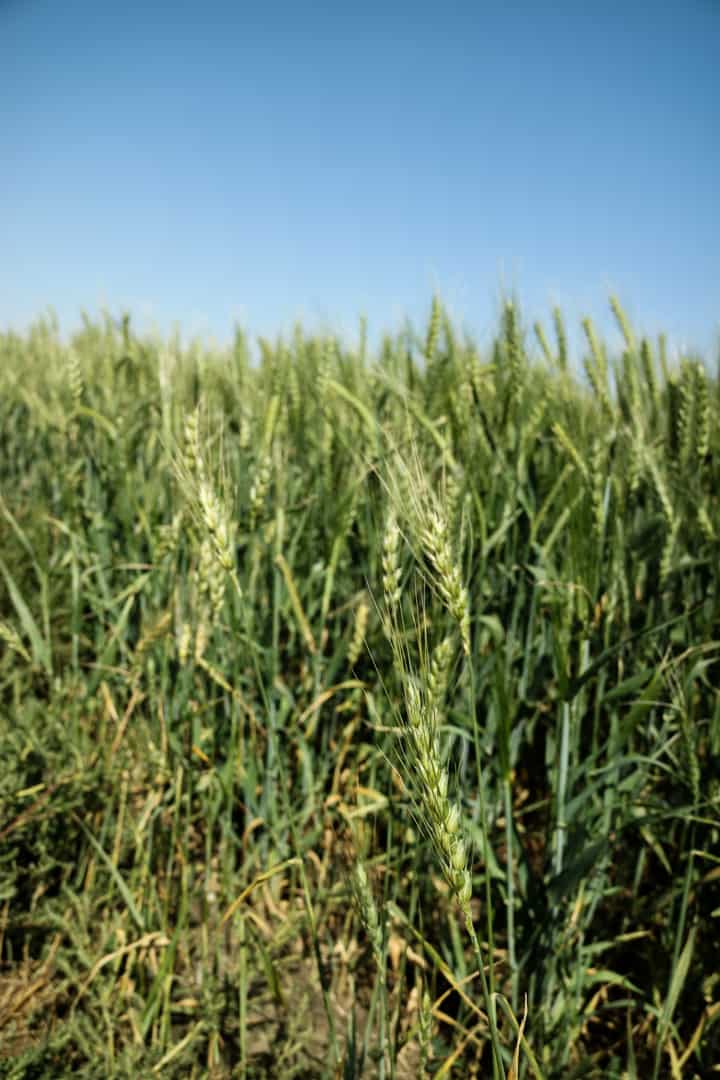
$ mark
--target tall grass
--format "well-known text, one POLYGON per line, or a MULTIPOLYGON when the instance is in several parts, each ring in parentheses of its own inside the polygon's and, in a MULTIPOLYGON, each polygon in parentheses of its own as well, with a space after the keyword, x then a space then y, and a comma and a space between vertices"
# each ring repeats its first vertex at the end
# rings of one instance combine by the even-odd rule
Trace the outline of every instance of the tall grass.
POLYGON ((504 306, 496 339, 485 352, 458 337, 437 298, 425 332, 388 336, 371 358, 362 326, 358 347, 303 335, 261 345, 257 363, 240 331, 225 351, 138 337, 129 320, 90 322, 66 345, 48 320, 0 343, 0 1076, 364 1077, 706 1077, 720 1061, 720 597, 720 385, 696 356, 669 362, 665 342, 639 339, 613 299, 620 340, 614 351, 585 319, 586 354, 571 359, 561 313, 552 312, 552 334, 536 323, 537 356, 514 303, 504 306))

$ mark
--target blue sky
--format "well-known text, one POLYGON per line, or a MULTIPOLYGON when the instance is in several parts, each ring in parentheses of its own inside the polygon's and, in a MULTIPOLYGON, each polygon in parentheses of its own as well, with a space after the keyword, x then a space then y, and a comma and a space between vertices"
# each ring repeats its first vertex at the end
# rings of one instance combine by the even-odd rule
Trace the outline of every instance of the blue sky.
POLYGON ((572 321, 590 313, 605 329, 608 294, 617 292, 640 331, 668 330, 673 341, 708 349, 720 332, 720 0, 596 2, 350 3, 137 2, 133 0, 0 0, 0 326, 21 328, 51 305, 66 330, 78 325, 81 311, 130 309, 138 324, 228 339, 236 320, 253 333, 287 332, 295 319, 354 338, 360 314, 367 314, 372 332, 423 320, 436 289, 460 323, 484 340, 494 329, 502 295, 515 293, 528 323, 559 303, 572 321))

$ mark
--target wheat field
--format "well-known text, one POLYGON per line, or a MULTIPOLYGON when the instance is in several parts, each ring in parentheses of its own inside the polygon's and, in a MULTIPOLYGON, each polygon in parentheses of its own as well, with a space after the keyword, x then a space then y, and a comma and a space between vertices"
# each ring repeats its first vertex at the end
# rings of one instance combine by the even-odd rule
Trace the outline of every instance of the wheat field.
POLYGON ((615 299, 616 344, 606 345, 588 319, 579 355, 570 356, 562 314, 529 327, 509 300, 487 349, 459 335, 436 298, 425 330, 388 335, 371 355, 363 322, 356 344, 295 333, 254 348, 241 331, 225 350, 135 334, 130 318, 90 320, 66 343, 50 318, 0 344, 0 1077, 407 1078, 411 1077, 704 1079, 720 1073, 720 390, 713 357, 669 356, 665 341, 638 337, 615 299))

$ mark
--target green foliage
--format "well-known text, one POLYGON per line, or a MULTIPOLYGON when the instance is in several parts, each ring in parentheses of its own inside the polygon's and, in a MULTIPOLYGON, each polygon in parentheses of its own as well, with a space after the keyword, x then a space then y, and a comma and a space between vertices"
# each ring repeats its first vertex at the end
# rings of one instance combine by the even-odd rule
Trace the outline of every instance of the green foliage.
POLYGON ((696 357, 671 368, 664 343, 638 342, 617 300, 611 301, 624 344, 614 357, 586 319, 585 381, 574 377, 562 316, 554 310, 555 352, 537 323, 541 359, 530 357, 516 304, 505 305, 497 339, 485 354, 458 338, 436 297, 426 333, 387 337, 373 360, 362 325, 358 348, 294 333, 291 341, 261 342, 256 363, 241 332, 226 351, 139 338, 126 318, 89 321, 67 346, 50 321, 0 339, 0 935, 0 1077, 255 1077, 467 1075, 705 1077, 720 1058, 720 595, 720 388, 696 357))

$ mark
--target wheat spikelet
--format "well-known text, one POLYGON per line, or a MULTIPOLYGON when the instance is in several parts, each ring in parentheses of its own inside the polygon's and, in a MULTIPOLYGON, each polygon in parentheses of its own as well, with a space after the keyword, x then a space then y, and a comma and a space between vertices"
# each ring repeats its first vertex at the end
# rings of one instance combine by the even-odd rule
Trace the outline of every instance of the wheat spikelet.
POLYGON ((605 351, 598 339, 592 320, 588 316, 582 320, 582 325, 586 335, 594 363, 590 363, 585 357, 583 363, 588 378, 603 411, 608 417, 612 417, 612 408, 610 400, 608 377, 608 366, 605 351))
POLYGON ((658 352, 660 365, 664 380, 666 384, 670 381, 670 377, 667 356, 667 336, 662 332, 658 337, 658 352))
POLYGON ((252 427, 247 410, 241 406, 239 410, 237 443, 240 450, 245 451, 249 450, 252 440, 252 427))
POLYGON ((586 464, 566 430, 557 420, 552 426, 553 433, 558 441, 570 457, 578 470, 586 481, 589 479, 588 469, 586 464))
MULTIPOLYGON (((631 494, 636 494, 639 489, 641 480, 647 469, 647 454, 644 440, 635 433, 631 433, 629 440, 629 463, 626 476, 628 488, 631 494)), ((621 483, 619 476, 616 482, 621 483)))
POLYGON ((85 388, 84 378, 79 357, 75 349, 70 349, 68 353, 68 379, 72 403, 74 408, 78 408, 81 403, 85 388))
POLYGON ((694 739, 693 727, 686 702, 682 702, 679 708, 679 718, 684 758, 694 805, 698 805, 701 798, 701 768, 694 739))
POLYGON ((401 597, 400 583, 402 572, 400 561, 400 532, 395 513, 392 509, 389 514, 383 538, 382 559, 383 578, 382 578, 384 598, 386 611, 390 617, 400 603, 401 597))
POLYGON ((168 636, 172 620, 171 612, 166 611, 143 633, 135 649, 133 660, 136 676, 140 671, 144 661, 154 644, 168 636))
POLYGON ((697 390, 697 385, 692 366, 689 362, 685 361, 682 366, 679 384, 678 425, 678 451, 681 464, 687 464, 692 456, 695 422, 697 390))
POLYGON ((198 624, 195 634, 194 649, 194 660, 196 664, 201 665, 209 638, 209 633, 206 619, 202 618, 198 624))
POLYGON ((254 474, 249 493, 249 523, 251 531, 256 528, 262 510, 267 500, 272 476, 272 458, 266 453, 261 456, 256 465, 254 474))
POLYGON ((706 370, 701 362, 697 362, 694 367, 694 374, 696 406, 696 423, 697 427, 695 451, 698 462, 703 462, 709 453, 710 426, 710 405, 706 370))
MULTIPOLYGON (((398 456, 388 484, 393 504, 385 539, 388 551, 387 567, 391 568, 399 540, 395 533, 397 527, 394 506, 402 507, 409 521, 415 543, 419 545, 431 571, 430 578, 432 586, 460 627, 464 648, 469 654, 469 599, 450 543, 447 499, 442 499, 431 486, 426 469, 422 465, 411 431, 408 436, 413 448, 410 466, 398 456)), ((458 471, 449 449, 443 446, 444 466, 441 490, 453 500, 454 476, 458 471)))
POLYGON ((475 402, 475 397, 473 385, 475 358, 471 353, 463 352, 461 364, 459 364, 460 372, 457 395, 458 416, 462 418, 465 428, 469 427, 472 422, 473 409, 475 402))
POLYGON ((557 356, 557 362, 558 366, 563 373, 566 373, 568 368, 568 361, 567 338, 562 314, 559 308, 555 307, 553 310, 553 319, 556 337, 558 351, 557 356))
POLYGON ((412 679, 405 677, 405 731, 407 735, 404 752, 411 792, 415 805, 417 823, 431 841, 446 881, 466 917, 470 916, 471 881, 468 865, 466 844, 461 832, 459 807, 448 798, 449 780, 447 769, 442 764, 439 735, 439 716, 423 690, 412 679))
MULTIPOLYGON (((319 443, 320 470, 323 477, 325 489, 331 491, 333 487, 333 450, 334 430, 332 421, 329 416, 324 416, 320 422, 319 443)), ((320 390, 321 399, 325 399, 326 395, 320 390)))
POLYGON ((590 457, 590 473, 589 477, 594 526, 596 535, 600 538, 604 533, 605 511, 606 461, 607 453, 606 448, 602 441, 597 438, 593 442, 590 457))
POLYGON ((154 559, 160 563, 165 557, 175 552, 179 548, 185 514, 182 509, 174 514, 172 522, 159 525, 156 533, 154 547, 154 559))
POLYGON ((301 409, 302 397, 298 372, 298 366, 289 350, 283 349, 284 365, 284 389, 286 394, 288 411, 296 415, 300 414, 301 409))
POLYGON ((360 657, 365 641, 370 610, 371 609, 364 595, 356 610, 355 615, 353 633, 348 649, 347 656, 347 661, 348 667, 352 670, 360 657))
POLYGON ((473 400, 480 422, 473 422, 472 429, 473 437, 480 445, 488 458, 492 457, 495 452, 489 433, 489 425, 485 412, 485 408, 490 406, 496 398, 496 390, 493 379, 489 378, 493 369, 480 363, 479 357, 474 356, 469 368, 472 386, 473 400))
POLYGON ((543 327, 539 321, 535 321, 533 325, 533 329, 537 340, 547 364, 552 364, 554 359, 552 352, 543 327))
POLYGON ((621 517, 618 514, 615 518, 615 543, 612 549, 612 569, 611 580, 619 595, 622 617, 626 625, 629 623, 631 610, 631 596, 625 557, 626 547, 624 529, 621 517))
POLYGON ((185 620, 181 625, 179 633, 176 640, 178 659, 181 667, 185 667, 189 659, 192 643, 192 625, 185 620))
POLYGON ((196 579, 200 594, 208 598, 211 612, 213 619, 217 619, 221 614, 224 603, 227 580, 225 567, 218 560, 212 540, 205 537, 200 544, 196 579))
POLYGON ((364 863, 358 859, 353 869, 351 881, 353 895, 360 920, 370 942, 378 971, 384 973, 385 968, 384 951, 384 935, 380 920, 376 903, 368 878, 364 863))
POLYGON ((442 319, 442 306, 436 294, 432 301, 430 318, 427 331, 424 352, 426 359, 430 362, 434 357, 436 348, 442 319))
POLYGON ((673 559, 675 548, 677 530, 677 526, 669 527, 661 553, 659 568, 659 579, 662 584, 666 581, 672 569, 673 559))
POLYGON ((640 384, 636 354, 632 352, 624 351, 623 356, 623 369, 624 381, 627 391, 627 404, 630 422, 639 436, 644 437, 645 419, 645 412, 642 402, 642 390, 640 384))
POLYGON ((228 506, 210 478, 201 446, 199 428, 199 406, 186 419, 184 429, 184 445, 181 457, 174 465, 194 526, 192 537, 198 556, 195 578, 201 594, 209 597, 213 616, 218 617, 223 606, 227 579, 231 579, 239 595, 240 587, 237 577, 233 529, 228 506))
POLYGON ((628 319, 617 297, 611 295, 610 300, 610 306, 626 345, 628 351, 631 355, 636 353, 636 345, 635 338, 628 319))
POLYGON ((524 372, 522 348, 516 308, 512 301, 507 301, 504 308, 503 327, 503 348, 508 368, 508 398, 510 405, 517 401, 522 385, 524 372))
POLYGON ((456 621, 460 630, 463 649, 466 655, 470 656, 470 609, 468 592, 454 558, 448 534, 447 521, 437 506, 426 508, 423 519, 419 522, 419 539, 426 556, 435 569, 433 582, 448 610, 456 621))
POLYGON ((184 438, 183 459, 182 463, 191 481, 197 483, 204 478, 204 462, 200 444, 199 421, 199 404, 186 418, 184 428, 184 438))
POLYGON ((527 446, 532 445, 545 420, 550 402, 548 391, 544 391, 534 404, 528 417, 526 432, 524 439, 527 446))
POLYGON ((446 509, 446 517, 449 527, 454 527, 457 522, 464 495, 464 475, 460 468, 451 461, 443 472, 442 495, 443 505, 446 509))
POLYGON ((660 501, 666 521, 671 533, 675 529, 675 514, 666 483, 658 465, 655 454, 648 451, 646 457, 647 465, 655 487, 656 492, 660 501))
POLYGON ((454 364, 456 360, 458 351, 457 340, 454 325, 448 313, 443 308, 442 317, 442 326, 445 343, 445 347, 446 353, 451 363, 454 364))
POLYGON ((432 707, 440 709, 446 694, 449 680, 450 669, 452 664, 454 643, 452 636, 447 635, 433 650, 429 667, 426 673, 426 682, 429 700, 432 707))
POLYGON ((365 367, 367 360, 367 342, 368 320, 366 315, 361 315, 359 322, 358 360, 361 368, 365 367))
POLYGON ((218 563, 226 573, 231 574, 235 569, 235 559, 231 537, 231 530, 228 518, 227 508, 221 501, 215 490, 208 481, 204 480, 199 485, 197 495, 202 525, 209 538, 212 551, 218 563))
POLYGON ((659 404, 659 393, 654 361, 649 343, 646 338, 642 338, 640 349, 641 362, 646 384, 652 401, 654 410, 657 411, 659 404))
POLYGON ((473 393, 472 384, 468 376, 460 380, 456 389, 452 389, 449 396, 452 410, 459 431, 467 431, 471 422, 471 416, 473 405, 473 393))

